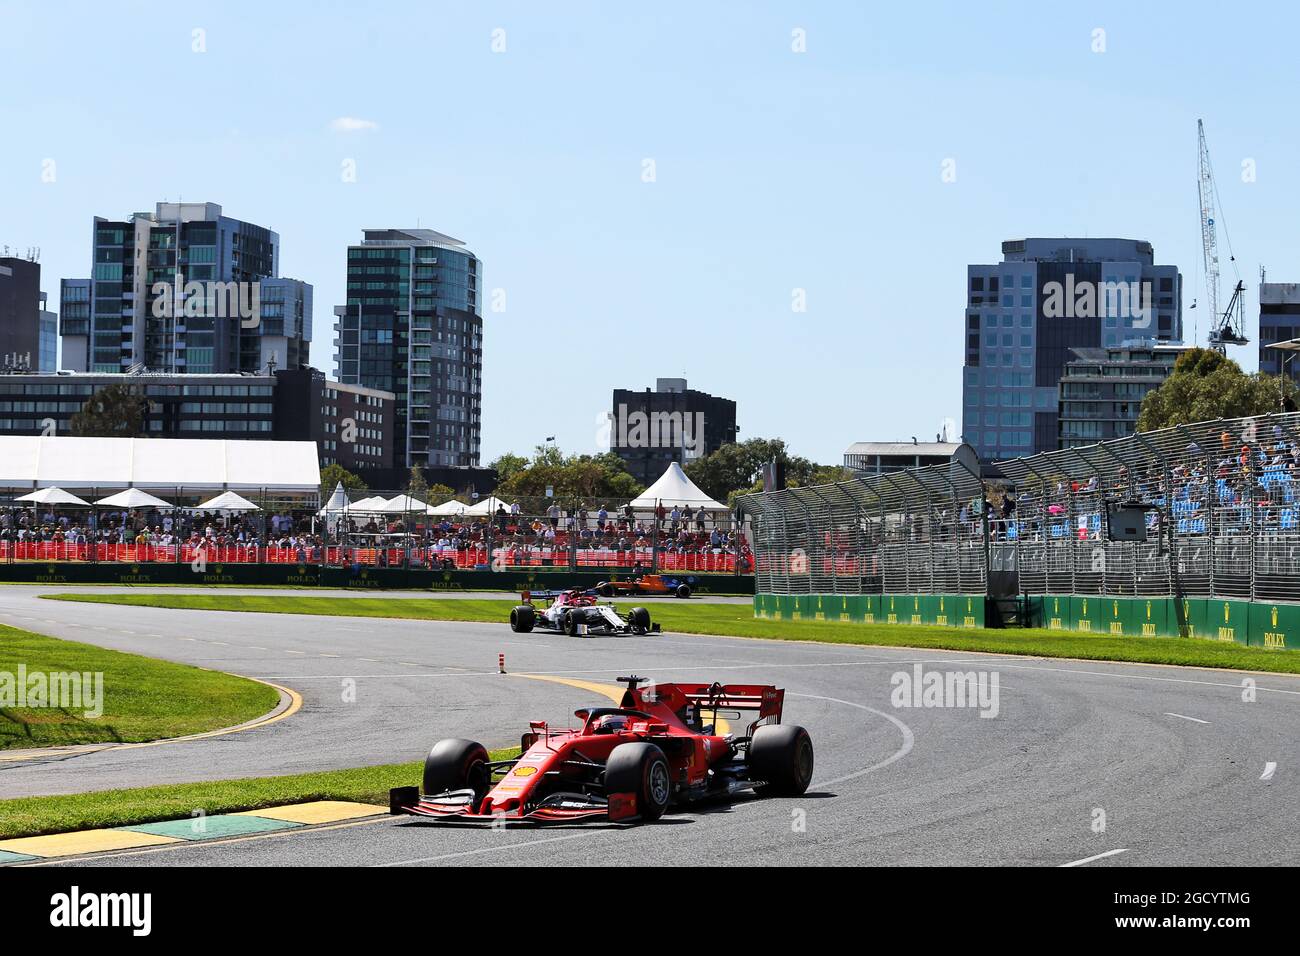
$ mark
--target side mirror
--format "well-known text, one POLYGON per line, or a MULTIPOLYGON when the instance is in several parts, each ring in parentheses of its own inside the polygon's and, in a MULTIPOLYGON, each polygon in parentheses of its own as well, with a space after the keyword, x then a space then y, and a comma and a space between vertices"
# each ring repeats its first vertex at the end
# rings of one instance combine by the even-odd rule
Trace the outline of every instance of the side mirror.
POLYGON ((575 717, 585 722, 589 715, 590 711, 587 709, 579 709, 574 712, 575 717))

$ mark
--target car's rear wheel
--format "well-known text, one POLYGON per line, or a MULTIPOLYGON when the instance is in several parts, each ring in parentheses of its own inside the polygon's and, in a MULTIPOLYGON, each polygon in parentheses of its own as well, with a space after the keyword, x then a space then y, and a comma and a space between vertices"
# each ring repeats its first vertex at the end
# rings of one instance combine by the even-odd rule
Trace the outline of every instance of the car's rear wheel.
POLYGON ((649 632, 651 625, 650 616, 648 610, 642 607, 634 607, 629 611, 627 620, 634 634, 645 634, 649 632))
POLYGON ((512 631, 522 633, 530 632, 534 629, 535 621, 535 608, 531 605, 521 605, 513 608, 510 614, 510 624, 512 631))
POLYGON ((605 771, 605 789, 607 794, 635 794, 639 817, 645 821, 657 820, 664 814, 671 800, 671 775, 668 762, 662 750, 656 745, 645 742, 629 742, 617 746, 610 752, 605 771))
POLYGON ((614 595, 614 587, 608 582, 599 582, 596 586, 596 590, 601 596, 610 597, 614 595))
POLYGON ((427 796, 455 790, 472 789, 475 794, 474 802, 475 807, 489 789, 490 773, 488 766, 489 756, 485 747, 477 742, 464 739, 453 738, 442 740, 435 744, 425 760, 423 778, 423 791, 427 796))
POLYGON ((677 585, 675 593, 678 598, 689 598, 692 592, 690 586, 684 583, 677 585))
POLYGON ((811 737, 805 729, 796 725, 777 724, 758 726, 749 744, 747 760, 751 776, 765 783, 755 789, 761 795, 793 796, 805 793, 811 781, 815 763, 811 737))

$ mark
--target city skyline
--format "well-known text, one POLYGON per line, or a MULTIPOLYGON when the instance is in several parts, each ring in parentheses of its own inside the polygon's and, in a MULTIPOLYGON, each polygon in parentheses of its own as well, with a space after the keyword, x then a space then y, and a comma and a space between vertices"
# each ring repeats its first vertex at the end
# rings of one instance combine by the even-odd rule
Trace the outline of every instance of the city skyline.
MULTIPOLYGON (((316 364, 333 378, 331 306, 344 301, 345 252, 360 230, 382 226, 431 228, 464 238, 484 263, 483 461, 556 438, 567 451, 598 451, 594 415, 630 377, 679 375, 745 406, 746 436, 785 437, 796 453, 833 463, 850 442, 931 435, 961 411, 960 328, 966 266, 1009 237, 1122 235, 1149 241, 1185 275, 1184 324, 1203 344, 1209 317, 1187 307, 1203 297, 1195 206, 1195 119, 1204 116, 1240 274, 1248 286, 1247 331, 1254 336, 1258 266, 1268 266, 1270 282, 1300 279, 1300 243, 1284 226, 1300 199, 1284 173, 1300 146, 1293 131, 1265 119, 1280 112, 1291 72, 1282 27, 1265 35, 1230 21, 1206 37, 1193 10, 1179 17, 1114 5, 993 15, 950 6, 936 27, 919 32, 903 13, 836 6, 807 11, 766 4, 740 23, 718 11, 634 12, 589 7, 562 27, 518 4, 471 10, 404 8, 400 34, 329 3, 309 22, 290 9, 256 8, 258 31, 237 29, 252 6, 155 7, 127 33, 109 11, 77 5, 78 30, 56 30, 33 5, 7 3, 0 56, 42 80, 4 108, 9 147, 0 152, 0 245, 42 248, 43 289, 58 302, 57 278, 83 276, 90 216, 125 216, 162 198, 220 203, 230 215, 266 225, 282 237, 281 273, 314 284, 316 364), (177 81, 157 86, 147 112, 131 101, 96 98, 72 77, 40 67, 64 56, 111 76, 114 49, 127 42, 150 49, 152 69, 177 81), (1205 78, 1195 64, 1210 54, 1239 62, 1237 84, 1263 91, 1246 98, 1205 78), (561 390, 548 388, 561 348, 593 355, 561 390), (794 363, 816 373, 817 389, 781 389, 794 363), (117 152, 85 148, 97 140, 166 146, 117 152), (242 72, 256 58, 274 58, 277 70, 242 72), (187 110, 220 94, 221 110, 187 110), (418 65, 432 56, 441 66, 433 78, 418 65)), ((1229 352, 1248 369, 1256 367, 1254 347, 1229 352)), ((1234 276, 1223 248, 1225 299, 1234 276)))

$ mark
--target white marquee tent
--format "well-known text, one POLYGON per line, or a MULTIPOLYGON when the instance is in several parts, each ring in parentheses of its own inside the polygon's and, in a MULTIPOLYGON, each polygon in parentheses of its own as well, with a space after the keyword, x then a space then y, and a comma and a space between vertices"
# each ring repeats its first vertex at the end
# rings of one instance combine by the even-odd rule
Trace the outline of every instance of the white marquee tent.
POLYGON ((474 516, 486 516, 496 514, 498 507, 504 507, 508 513, 510 507, 509 504, 494 496, 489 497, 471 506, 465 508, 464 514, 474 516))
POLYGON ((173 505, 137 488, 130 488, 94 502, 98 506, 130 510, 145 508, 162 509, 171 509, 173 505))
POLYGON ((425 513, 429 505, 412 496, 401 493, 385 503, 381 510, 386 513, 404 514, 411 513, 425 513))
POLYGON ((258 506, 234 492, 225 492, 196 506, 195 511, 251 512, 261 510, 258 506))
POLYGON ((712 499, 697 487, 685 474, 678 462, 673 462, 659 479, 629 504, 635 510, 652 510, 660 504, 669 509, 675 506, 683 508, 689 505, 694 510, 728 512, 727 506, 712 499))
POLYGON ((57 487, 46 487, 34 492, 17 497, 13 500, 20 502, 28 502, 51 505, 63 505, 83 507, 91 507, 89 503, 78 497, 57 487))
POLYGON ((293 494, 313 494, 319 491, 319 464, 316 443, 309 441, 286 441, 0 436, 0 491, 26 491, 53 486, 75 489, 153 488, 188 494, 216 493, 229 490, 266 491, 293 494))

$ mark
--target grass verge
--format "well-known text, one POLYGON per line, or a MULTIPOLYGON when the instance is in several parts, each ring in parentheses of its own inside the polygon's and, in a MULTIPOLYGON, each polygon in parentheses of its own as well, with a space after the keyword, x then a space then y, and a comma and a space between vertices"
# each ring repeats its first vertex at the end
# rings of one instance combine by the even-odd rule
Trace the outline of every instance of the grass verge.
MULTIPOLYGON (((302 774, 101 791, 78 794, 0 800, 0 839, 100 828, 115 827, 189 817, 197 808, 210 815, 320 800, 344 800, 387 805, 390 787, 420 784, 422 762, 413 762, 302 774)), ((490 752, 493 759, 505 759, 519 754, 518 748, 490 752)))
MULTIPOLYGON (((857 624, 822 621, 780 621, 754 618, 750 604, 707 604, 662 600, 642 602, 667 632, 787 640, 801 640, 860 645, 879 645, 1200 667, 1300 673, 1300 654, 1200 639, 1116 637, 1034 629, 984 629, 972 631, 915 625, 857 624)), ((201 595, 109 595, 55 594, 42 596, 49 599, 168 608, 499 623, 504 626, 513 600, 355 598, 201 595)), ((619 602, 623 609, 633 602, 619 602)))
POLYGON ((223 673, 54 638, 0 625, 0 750, 112 742, 141 742, 214 730, 253 720, 276 707, 280 694, 266 684, 223 673), (20 668, 25 668, 29 696, 33 687, 33 675, 68 674, 92 675, 79 683, 82 696, 76 706, 18 707, 17 686, 20 668), (99 698, 98 707, 84 695, 87 689, 99 698), (94 693, 102 673, 102 695, 94 693), (85 716, 98 709, 103 711, 99 716, 85 716))

